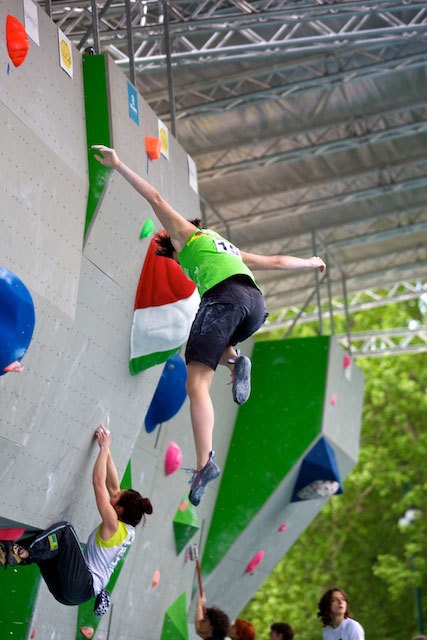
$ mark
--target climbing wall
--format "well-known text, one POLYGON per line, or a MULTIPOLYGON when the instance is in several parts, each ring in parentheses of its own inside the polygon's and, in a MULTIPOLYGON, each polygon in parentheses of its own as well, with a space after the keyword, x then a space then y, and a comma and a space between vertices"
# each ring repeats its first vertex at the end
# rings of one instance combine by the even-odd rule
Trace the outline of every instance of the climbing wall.
MULTIPOLYGON (((155 601, 157 609, 145 631, 131 637, 159 637, 165 612, 185 588, 190 595, 194 568, 187 566, 187 583, 183 586, 180 571, 165 569, 177 559, 172 521, 187 486, 185 474, 165 484, 162 441, 157 431, 147 435, 142 424, 163 367, 157 366, 134 377, 129 374, 129 345, 136 289, 150 238, 140 239, 141 226, 153 212, 118 175, 108 175, 104 191, 95 198, 93 217, 85 235, 89 175, 82 56, 73 48, 73 78, 59 66, 58 30, 41 8, 37 8, 40 46, 31 41, 29 53, 21 67, 13 67, 6 48, 4 27, 9 13, 24 22, 23 2, 16 0, 2 1, 0 5, 0 128, 1 132, 0 169, 4 189, 0 217, 0 263, 26 283, 34 302, 36 322, 33 338, 23 362, 25 373, 0 375, 0 527, 22 525, 28 529, 43 528, 60 519, 71 520, 83 542, 98 521, 90 478, 98 448, 92 436, 98 423, 103 420, 113 433, 113 452, 120 476, 132 456, 134 487, 152 498, 155 511, 115 589, 118 602, 130 596, 140 623, 141 611, 149 611, 155 601), (152 574, 157 568, 162 576, 158 590, 151 593, 152 574)), ((187 155, 170 135, 169 157, 147 162, 145 135, 157 136, 157 118, 138 95, 139 125, 129 115, 128 79, 107 58, 103 82, 108 88, 109 103, 98 106, 111 114, 107 121, 109 138, 126 161, 158 187, 171 204, 191 216, 199 215, 198 199, 188 180, 187 155)), ((31 570, 27 572, 28 590, 22 590, 21 608, 33 610, 27 633, 33 628, 39 637, 81 638, 76 629, 78 609, 57 604, 31 570)), ((27 626, 23 620, 0 618, 0 637, 26 638, 27 626)), ((2 593, 17 591, 11 582, 8 587, 2 580, 2 593)), ((188 440, 187 465, 191 465, 192 440, 188 440)), ((17 569, 22 580, 27 567, 17 569)))
POLYGON ((202 567, 208 599, 236 616, 320 510, 328 498, 316 495, 315 499, 299 500, 295 494, 295 488, 302 488, 316 480, 320 492, 327 491, 333 481, 342 492, 342 481, 357 462, 363 394, 363 375, 333 337, 320 337, 256 343, 253 354, 253 389, 249 401, 239 409, 204 550, 202 567), (252 571, 248 566, 251 560, 262 557, 262 561, 252 571))
MULTIPOLYGON (((113 608, 99 623, 97 634, 119 640, 148 640, 187 637, 187 607, 192 618, 196 580, 188 545, 195 543, 201 548, 208 600, 223 606, 234 617, 325 501, 289 503, 304 456, 323 434, 334 450, 341 478, 345 477, 356 460, 362 384, 360 373, 352 366, 352 379, 343 378, 342 353, 334 341, 302 342, 292 351, 291 342, 254 348, 254 395, 240 411, 231 401, 228 370, 217 372, 212 391, 216 414, 214 446, 223 478, 209 486, 202 504, 194 511, 187 503, 188 478, 182 470, 166 476, 164 466, 166 452, 172 440, 183 450, 182 466, 191 468, 196 462, 187 401, 176 417, 147 431, 143 421, 164 368, 161 364, 132 377, 129 372, 129 345, 135 294, 150 238, 140 238, 141 229, 153 215, 149 207, 120 176, 97 165, 87 147, 96 142, 114 145, 122 159, 150 181, 178 211, 190 218, 199 215, 198 196, 189 184, 187 152, 169 135, 169 156, 149 161, 145 149, 145 136, 158 136, 158 119, 108 56, 86 57, 72 49, 72 78, 59 64, 58 29, 37 6, 39 45, 31 39, 29 52, 21 67, 13 67, 5 45, 5 17, 10 13, 24 21, 22 0, 0 0, 0 168, 3 189, 0 213, 0 265, 13 272, 26 284, 34 302, 36 321, 33 338, 23 361, 25 372, 0 375, 0 528, 21 526, 32 531, 64 518, 72 522, 83 542, 98 522, 90 476, 98 450, 92 434, 101 420, 113 431, 112 451, 121 477, 131 459, 132 485, 152 500, 154 510, 129 553, 113 591, 113 608), (266 555, 254 575, 244 574, 245 563, 262 548, 266 555), (276 527, 283 518, 288 527, 279 539, 276 527), (332 393, 339 399, 332 406, 327 399, 332 393)), ((78 626, 85 612, 56 603, 34 570, 20 567, 3 573, 0 586, 4 600, 14 604, 0 615, 0 638, 83 638, 78 626)), ((242 347, 250 355, 254 344, 250 341, 242 347)))

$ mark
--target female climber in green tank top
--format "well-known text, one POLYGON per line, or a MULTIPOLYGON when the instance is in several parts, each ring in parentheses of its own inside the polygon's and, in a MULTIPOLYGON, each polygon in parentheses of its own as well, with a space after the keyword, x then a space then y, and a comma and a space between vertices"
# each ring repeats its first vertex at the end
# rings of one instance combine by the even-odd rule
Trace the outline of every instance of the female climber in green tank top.
POLYGON ((189 498, 194 505, 198 505, 205 492, 207 483, 216 478, 220 471, 213 459, 212 441, 214 422, 214 411, 210 395, 210 386, 218 363, 228 367, 232 375, 232 393, 234 401, 241 404, 248 399, 250 392, 250 374, 251 364, 248 357, 240 355, 234 347, 237 343, 242 342, 259 329, 267 315, 264 299, 251 270, 286 270, 310 268, 324 270, 326 264, 317 256, 305 259, 289 256, 266 256, 243 252, 211 229, 200 229, 200 220, 189 221, 173 208, 154 187, 120 160, 114 150, 103 145, 95 145, 91 147, 100 153, 94 156, 102 164, 117 170, 149 203, 165 230, 156 235, 160 255, 175 259, 196 285, 201 295, 201 303, 192 326, 186 349, 187 380, 186 387, 190 402, 190 411, 197 459, 190 490, 189 498))
POLYGON ((242 260, 239 249, 216 232, 209 229, 199 230, 195 229, 188 239, 182 250, 178 254, 178 260, 184 272, 196 285, 201 297, 210 289, 224 280, 237 275, 245 275, 256 284, 253 274, 242 260))

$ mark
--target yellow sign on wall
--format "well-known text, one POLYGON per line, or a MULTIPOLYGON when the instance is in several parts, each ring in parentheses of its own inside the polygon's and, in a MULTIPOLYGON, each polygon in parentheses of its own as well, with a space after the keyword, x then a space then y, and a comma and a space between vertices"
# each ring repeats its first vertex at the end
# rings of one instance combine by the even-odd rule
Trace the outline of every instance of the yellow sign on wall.
POLYGON ((169 160, 169 131, 165 124, 160 120, 158 120, 158 136, 162 143, 161 154, 169 160))
POLYGON ((60 61, 60 65, 72 79, 73 76, 73 63, 72 46, 70 41, 61 30, 58 30, 59 55, 60 61))

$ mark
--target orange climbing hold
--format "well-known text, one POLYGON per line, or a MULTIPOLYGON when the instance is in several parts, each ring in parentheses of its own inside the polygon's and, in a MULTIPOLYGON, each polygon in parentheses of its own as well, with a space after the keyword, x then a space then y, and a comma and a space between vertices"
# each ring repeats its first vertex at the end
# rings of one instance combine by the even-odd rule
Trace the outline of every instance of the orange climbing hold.
POLYGON ((152 582, 152 587, 155 588, 158 584, 160 580, 161 575, 159 570, 156 570, 153 575, 152 582))
POLYGON ((146 152, 148 156, 151 160, 156 160, 160 158, 161 153, 162 143, 160 139, 154 137, 146 136, 145 139, 146 152))
POLYGON ((29 50, 29 40, 24 26, 15 16, 8 14, 6 21, 6 40, 8 53, 15 67, 19 67, 24 62, 29 50))
POLYGON ((84 637, 89 639, 93 637, 94 633, 94 629, 92 627, 86 626, 82 626, 80 629, 80 630, 84 637))
POLYGON ((6 372, 10 372, 21 373, 24 371, 24 367, 19 361, 15 361, 10 364, 4 368, 5 373, 6 372))

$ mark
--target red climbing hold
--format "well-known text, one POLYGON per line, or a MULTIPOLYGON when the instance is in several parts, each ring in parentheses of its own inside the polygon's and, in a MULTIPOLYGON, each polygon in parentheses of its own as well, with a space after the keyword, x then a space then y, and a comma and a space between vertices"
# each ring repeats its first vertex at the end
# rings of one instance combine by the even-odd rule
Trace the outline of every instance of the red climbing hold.
POLYGON ((264 551, 260 550, 252 559, 248 564, 246 567, 245 572, 247 573, 251 573, 260 563, 263 559, 264 555, 264 551))
POLYGON ((279 527, 278 528, 278 532, 282 532, 286 530, 287 528, 287 527, 286 523, 281 523, 279 527))
POLYGON ((6 21, 6 35, 7 49, 10 57, 15 67, 19 67, 24 62, 29 50, 29 40, 24 26, 15 16, 8 14, 6 21))
POLYGON ((351 365, 352 361, 351 357, 348 355, 344 355, 343 360, 343 368, 345 369, 349 367, 351 365))

